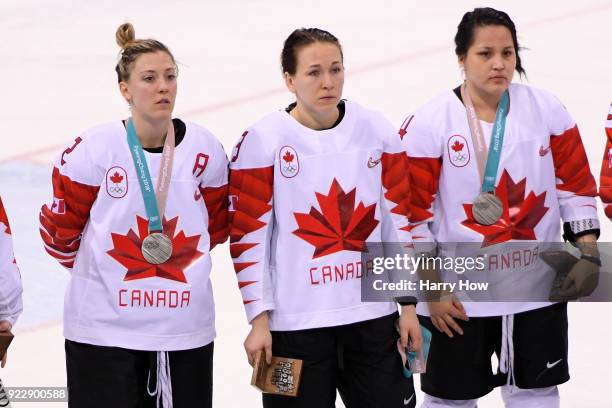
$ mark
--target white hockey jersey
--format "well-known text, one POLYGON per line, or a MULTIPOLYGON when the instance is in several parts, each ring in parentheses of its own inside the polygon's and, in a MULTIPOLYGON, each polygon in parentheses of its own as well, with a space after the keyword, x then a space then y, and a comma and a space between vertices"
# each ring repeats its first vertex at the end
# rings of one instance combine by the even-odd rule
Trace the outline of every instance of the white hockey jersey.
POLYGON ((407 174, 407 158, 394 129, 380 114, 367 110, 353 102, 345 102, 345 115, 339 124, 331 129, 316 131, 302 125, 283 110, 268 115, 244 132, 233 152, 230 165, 230 248, 249 322, 263 311, 270 311, 270 330, 293 330, 340 325, 381 317, 398 310, 392 302, 366 303, 361 301, 360 278, 371 272, 360 260, 366 241, 412 242, 408 229, 409 185, 407 174))
MULTIPOLYGON (((504 205, 503 217, 495 224, 488 226, 479 225, 473 218, 472 203, 480 192, 481 184, 465 107, 455 92, 449 91, 423 106, 405 120, 399 131, 409 157, 412 192, 411 221, 413 241, 447 243, 480 242, 483 248, 507 242, 534 242, 533 260, 537 259, 538 243, 561 241, 560 220, 586 226, 590 229, 599 228, 595 199, 596 187, 576 123, 558 99, 547 92, 520 84, 510 84, 510 104, 495 190, 504 205)), ((537 308, 550 303, 499 303, 470 303, 465 305, 469 316, 504 315, 537 308)), ((516 254, 499 254, 494 265, 491 257, 488 268, 504 267, 497 261, 516 254)), ((519 260, 520 267, 537 266, 530 260, 519 260)), ((419 314, 428 314, 426 304, 418 304, 419 314)), ((490 126, 488 131, 483 128, 488 143, 490 126)))
POLYGON ((608 218, 612 219, 612 103, 610 106, 605 124, 606 140, 607 140, 603 158, 600 176, 600 189, 599 193, 602 201, 604 204, 605 213, 608 218))
MULTIPOLYGON (((71 272, 71 278, 66 292, 64 315, 64 334, 67 339, 90 344, 140 350, 165 351, 195 348, 209 343, 215 338, 213 294, 209 277, 211 270, 210 249, 227 238, 227 158, 222 146, 209 131, 192 123, 183 123, 174 119, 178 137, 178 124, 186 127, 184 138, 176 147, 168 199, 163 221, 163 231, 172 240, 173 252, 169 260, 159 265, 148 264, 141 252, 142 241, 148 234, 148 223, 143 199, 127 141, 126 129, 120 120, 87 130, 59 155, 53 170, 53 202, 41 208, 40 231, 46 250, 71 272)), ((154 186, 157 182, 161 153, 144 152, 154 186)))
POLYGON ((10 225, 1 198, 0 199, 0 320, 8 320, 13 326, 23 309, 22 298, 22 285, 20 273, 14 256, 10 225))

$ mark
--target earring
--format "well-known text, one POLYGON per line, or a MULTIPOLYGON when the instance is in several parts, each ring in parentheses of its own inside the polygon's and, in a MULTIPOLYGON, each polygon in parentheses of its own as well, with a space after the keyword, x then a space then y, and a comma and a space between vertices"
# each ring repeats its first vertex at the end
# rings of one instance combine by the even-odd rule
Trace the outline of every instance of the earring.
POLYGON ((466 76, 465 67, 461 66, 460 69, 460 73, 462 81, 465 81, 466 80, 466 76))

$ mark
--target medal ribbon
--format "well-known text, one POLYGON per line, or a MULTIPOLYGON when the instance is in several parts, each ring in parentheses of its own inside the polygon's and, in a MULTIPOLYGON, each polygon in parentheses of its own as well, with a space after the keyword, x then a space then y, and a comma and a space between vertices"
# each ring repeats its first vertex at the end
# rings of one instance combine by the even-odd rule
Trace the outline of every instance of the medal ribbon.
POLYGON ((499 165, 503 144, 508 106, 509 102, 509 94, 508 89, 504 92, 499 102, 490 141, 490 147, 487 154, 487 148, 485 144, 483 131, 479 120, 478 120, 474 106, 464 83, 461 88, 461 93, 466 107, 468 122, 474 147, 479 172, 482 183, 482 192, 494 192, 495 182, 499 165), (485 163, 485 155, 487 157, 485 163))
POLYGON ((156 192, 153 192, 151 178, 142 146, 133 125, 132 118, 129 118, 127 125, 127 138, 141 190, 149 223, 148 226, 149 232, 158 231, 163 231, 162 220, 166 207, 170 182, 172 174, 172 170, 175 145, 175 136, 174 127, 171 120, 168 130, 163 150, 157 181, 156 192))

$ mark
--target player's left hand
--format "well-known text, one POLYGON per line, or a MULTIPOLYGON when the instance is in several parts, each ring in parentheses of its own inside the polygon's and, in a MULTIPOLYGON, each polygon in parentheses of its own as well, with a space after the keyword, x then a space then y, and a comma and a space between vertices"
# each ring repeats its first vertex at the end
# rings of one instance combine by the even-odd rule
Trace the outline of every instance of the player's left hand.
POLYGON ((417 351, 421 349, 422 345, 422 335, 418 318, 417 319, 415 306, 411 305, 401 306, 401 312, 398 324, 399 328, 401 346, 404 348, 408 347, 412 351, 417 351))
POLYGON ((593 262, 585 259, 580 259, 572 268, 565 279, 559 291, 559 297, 569 300, 587 296, 591 294, 596 289, 599 279, 599 266, 593 262))

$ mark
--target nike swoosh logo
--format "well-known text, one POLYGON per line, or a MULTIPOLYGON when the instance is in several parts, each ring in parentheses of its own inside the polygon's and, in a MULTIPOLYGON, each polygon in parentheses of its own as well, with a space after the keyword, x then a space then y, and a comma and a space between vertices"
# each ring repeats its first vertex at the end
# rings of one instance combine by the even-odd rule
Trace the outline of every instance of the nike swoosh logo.
POLYGON ((381 160, 381 158, 377 159, 379 160, 374 160, 370 157, 368 161, 368 167, 371 168, 372 168, 379 164, 381 160))
POLYGON ((539 151, 539 155, 542 157, 544 157, 549 152, 551 147, 550 146, 547 148, 545 150, 543 146, 541 146, 539 151))
POLYGON ((415 395, 413 393, 412 395, 409 399, 405 399, 404 397, 403 403, 405 406, 409 405, 412 400, 413 400, 415 395))
POLYGON ((546 368, 541 371, 536 378, 536 381, 539 381, 541 377, 548 373, 548 370, 554 367, 560 363, 563 359, 560 359, 556 361, 552 363, 551 363, 547 361, 546 366, 546 368))

